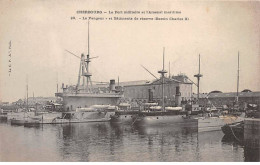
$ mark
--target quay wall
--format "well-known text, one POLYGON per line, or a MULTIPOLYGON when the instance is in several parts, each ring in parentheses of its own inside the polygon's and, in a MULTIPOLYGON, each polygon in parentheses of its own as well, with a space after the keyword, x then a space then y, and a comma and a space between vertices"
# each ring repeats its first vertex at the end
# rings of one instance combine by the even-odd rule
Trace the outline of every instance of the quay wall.
POLYGON ((251 119, 245 119, 244 132, 244 142, 245 146, 249 148, 253 148, 260 149, 260 118, 253 119, 249 118, 251 119))

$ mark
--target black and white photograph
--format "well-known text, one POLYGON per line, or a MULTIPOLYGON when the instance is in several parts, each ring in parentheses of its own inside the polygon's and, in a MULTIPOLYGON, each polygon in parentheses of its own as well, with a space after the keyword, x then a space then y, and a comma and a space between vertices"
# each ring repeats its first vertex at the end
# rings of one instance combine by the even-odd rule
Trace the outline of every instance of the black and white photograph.
POLYGON ((205 0, 201 1, 141 0, 0 0, 0 162, 145 162, 260 162, 260 156, 260 1, 217 1, 205 0))

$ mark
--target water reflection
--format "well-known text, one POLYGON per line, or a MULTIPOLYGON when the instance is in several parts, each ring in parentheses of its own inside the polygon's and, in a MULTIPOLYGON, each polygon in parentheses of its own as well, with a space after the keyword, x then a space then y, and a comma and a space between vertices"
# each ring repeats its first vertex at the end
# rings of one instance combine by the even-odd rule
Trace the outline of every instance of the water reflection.
POLYGON ((221 138, 223 139, 221 140, 223 144, 226 144, 236 146, 243 146, 243 144, 244 143, 240 142, 233 137, 232 137, 225 135, 221 138))
POLYGON ((111 139, 109 134, 109 128, 107 124, 103 123, 89 123, 87 124, 81 123, 77 124, 72 124, 62 125, 61 130, 62 128, 62 144, 60 147, 63 158, 63 159, 67 159, 73 161, 91 161, 89 157, 91 152, 92 159, 95 159, 96 157, 95 153, 98 153, 100 149, 101 150, 102 150, 101 146, 106 144, 110 144, 110 149, 113 153, 113 138, 111 139))
POLYGON ((237 140, 234 137, 226 136, 227 135, 223 136, 222 141, 225 145, 226 144, 230 145, 235 149, 243 147, 244 149, 244 161, 249 162, 259 162, 260 160, 260 151, 259 153, 260 149, 258 148, 250 148, 246 146, 244 146, 243 142, 241 142, 237 140))
POLYGON ((175 126, 139 127, 128 125, 123 125, 115 123, 104 122, 102 123, 82 123, 55 125, 43 125, 39 127, 15 127, 5 123, 0 123, 0 133, 4 133, 1 138, 1 148, 9 148, 8 152, 4 150, 0 150, 0 161, 90 161, 186 161, 255 161, 259 160, 259 155, 250 153, 250 150, 244 150, 243 146, 234 142, 225 140, 221 131, 210 132, 206 133, 198 133, 197 129, 186 127, 175 126), (15 147, 18 147, 20 151, 16 151, 15 147), (12 138, 12 141, 7 140, 12 138))
POLYGON ((83 123, 79 124, 69 124, 61 126, 62 134, 62 144, 60 147, 63 159, 73 161, 169 161, 173 158, 169 151, 179 152, 183 150, 189 151, 185 144, 196 143, 197 131, 188 128, 168 127, 135 127, 123 125, 106 123, 83 123), (141 153, 144 157, 140 157, 141 153))
POLYGON ((259 162, 260 160, 260 148, 254 149, 246 147, 244 149, 244 153, 245 161, 248 162, 259 162))

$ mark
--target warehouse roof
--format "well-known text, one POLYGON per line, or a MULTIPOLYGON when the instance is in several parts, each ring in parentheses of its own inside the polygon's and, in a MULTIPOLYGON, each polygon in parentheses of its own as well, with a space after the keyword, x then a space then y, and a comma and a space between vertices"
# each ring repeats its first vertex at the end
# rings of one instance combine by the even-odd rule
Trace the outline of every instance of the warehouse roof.
MULTIPOLYGON (((200 98, 207 98, 205 97, 212 98, 223 98, 236 97, 237 95, 237 93, 235 92, 230 92, 228 93, 208 93, 210 94, 206 93, 202 93, 200 94, 200 98)), ((239 95, 239 97, 260 97, 260 92, 240 92, 239 95)), ((193 97, 197 97, 197 94, 193 94, 193 97)))

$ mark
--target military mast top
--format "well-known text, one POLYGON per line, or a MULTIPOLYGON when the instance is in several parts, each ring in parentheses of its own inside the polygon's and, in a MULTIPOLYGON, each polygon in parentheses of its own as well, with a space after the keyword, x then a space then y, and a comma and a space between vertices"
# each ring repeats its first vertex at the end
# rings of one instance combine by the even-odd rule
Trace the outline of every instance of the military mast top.
POLYGON ((162 110, 165 111, 164 98, 164 74, 168 72, 165 70, 164 69, 164 56, 165 48, 163 48, 163 69, 157 72, 161 74, 162 84, 162 110))
POLYGON ((194 75, 194 77, 197 77, 197 83, 198 81, 197 86, 197 99, 199 102, 199 91, 200 83, 199 85, 200 80, 200 76, 201 77, 204 75, 200 74, 200 54, 199 56, 199 70, 198 74, 194 75))
POLYGON ((85 60, 86 64, 85 69, 86 67, 86 72, 84 72, 83 76, 85 76, 87 80, 87 90, 91 89, 89 87, 89 83, 92 89, 92 84, 91 77, 92 75, 89 71, 89 63, 91 62, 90 59, 89 55, 90 57, 90 53, 89 44, 90 46, 89 37, 89 20, 88 23, 88 50, 87 59, 85 60))
POLYGON ((95 58, 99 57, 98 56, 90 58, 89 39, 89 21, 88 24, 88 53, 86 59, 84 53, 81 54, 81 57, 67 50, 66 51, 78 58, 80 59, 80 63, 78 77, 77 87, 77 91, 79 90, 88 91, 86 92, 91 92, 92 87, 92 83, 91 78, 92 75, 89 70, 89 65, 91 61, 91 59, 95 58), (81 79, 82 77, 82 85, 80 85, 81 79), (87 79, 86 88, 85 87, 85 82, 87 79))

